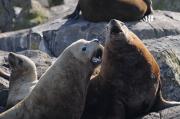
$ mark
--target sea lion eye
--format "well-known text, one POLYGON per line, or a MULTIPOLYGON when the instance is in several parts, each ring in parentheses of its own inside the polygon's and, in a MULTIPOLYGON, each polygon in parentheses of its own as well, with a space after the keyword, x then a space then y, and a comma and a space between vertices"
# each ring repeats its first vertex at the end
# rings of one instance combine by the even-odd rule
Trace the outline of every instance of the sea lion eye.
POLYGON ((82 47, 82 51, 86 51, 86 47, 82 47))

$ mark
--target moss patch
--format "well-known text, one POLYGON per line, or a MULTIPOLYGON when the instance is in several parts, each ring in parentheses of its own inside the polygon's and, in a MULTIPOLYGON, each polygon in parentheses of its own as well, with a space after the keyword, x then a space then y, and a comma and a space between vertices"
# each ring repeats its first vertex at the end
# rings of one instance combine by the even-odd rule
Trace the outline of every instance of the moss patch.
POLYGON ((24 14, 21 19, 17 19, 15 22, 14 30, 18 30, 19 29, 32 27, 39 24, 44 23, 48 18, 45 16, 44 16, 42 12, 38 11, 32 11, 32 10, 29 12, 24 13, 24 14))

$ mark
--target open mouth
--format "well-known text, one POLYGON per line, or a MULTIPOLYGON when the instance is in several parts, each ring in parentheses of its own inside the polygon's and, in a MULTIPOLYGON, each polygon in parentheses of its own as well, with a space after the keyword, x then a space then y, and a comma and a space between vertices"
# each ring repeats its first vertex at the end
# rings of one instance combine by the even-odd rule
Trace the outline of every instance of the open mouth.
POLYGON ((112 26, 111 29, 111 34, 117 34, 123 31, 117 26, 112 26))
POLYGON ((94 53, 92 59, 91 57, 91 62, 95 65, 97 65, 101 63, 102 61, 102 54, 103 52, 101 48, 98 48, 94 53))

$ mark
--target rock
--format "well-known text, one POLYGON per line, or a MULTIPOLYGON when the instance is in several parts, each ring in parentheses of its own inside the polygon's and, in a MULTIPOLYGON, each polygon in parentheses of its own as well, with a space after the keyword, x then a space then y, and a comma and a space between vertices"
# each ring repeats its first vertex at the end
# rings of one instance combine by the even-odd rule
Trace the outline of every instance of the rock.
POLYGON ((51 9, 52 6, 57 5, 59 5, 55 7, 59 7, 60 11, 60 13, 70 8, 69 4, 73 4, 74 3, 69 3, 65 5, 63 5, 63 8, 66 8, 61 10, 62 6, 61 4, 64 3, 63 0, 1 0, 0 3, 0 32, 5 32, 14 30, 18 30, 32 27, 36 25, 41 24, 48 20, 49 19, 58 15, 60 15, 59 12, 54 10, 53 8, 51 9))
POLYGON ((33 60, 33 61, 36 65, 37 69, 38 79, 40 78, 43 73, 48 69, 46 68, 50 68, 48 67, 57 59, 53 57, 51 57, 47 54, 41 51, 37 50, 27 50, 25 51, 20 52, 18 53, 26 56, 33 60))
MULTIPOLYGON (((58 18, 50 21, 42 25, 32 28, 32 32, 38 33, 40 35, 36 37, 41 36, 40 41, 41 42, 36 44, 39 45, 39 50, 45 50, 52 55, 57 56, 61 53, 64 48, 74 41, 75 41, 80 38, 84 38, 89 40, 93 38, 97 38, 104 42, 104 38, 105 34, 104 29, 107 24, 106 22, 96 23, 86 21, 81 18, 77 20, 62 20, 62 18, 58 18)), ((165 11, 156 11, 155 14, 155 18, 154 22, 149 23, 143 22, 132 22, 126 23, 127 26, 139 36, 142 40, 159 38, 171 35, 176 35, 180 34, 180 13, 171 12, 165 11)), ((14 51, 20 51, 26 49, 27 49, 27 37, 26 37, 29 31, 30 30, 26 30, 22 32, 24 33, 15 32, 12 36, 12 33, 7 33, 1 35, 0 39, 3 45, 0 44, 0 48, 1 50, 14 51), (10 46, 14 46, 12 47, 7 47, 7 41, 10 46)))
POLYGON ((180 106, 178 106, 174 107, 168 108, 158 112, 153 112, 140 118, 136 118, 139 119, 179 119, 180 117, 180 106))
POLYGON ((159 113, 157 112, 153 112, 151 113, 146 115, 142 117, 136 118, 137 119, 162 119, 159 113))
POLYGON ((180 10, 180 1, 178 0, 170 0, 172 1, 168 0, 152 0, 153 3, 153 7, 156 9, 164 10, 177 11, 179 12, 180 10))
POLYGON ((153 54, 158 62, 159 65, 161 70, 162 84, 163 95, 166 99, 180 101, 180 94, 179 96, 180 88, 180 35, 176 36, 170 36, 164 37, 157 39, 145 40, 144 43, 146 44, 153 54))
POLYGON ((13 19, 15 15, 15 14, 12 4, 12 0, 0 0, 0 32, 4 32, 12 30, 13 19))
POLYGON ((50 6, 54 6, 63 4, 64 2, 64 0, 48 0, 50 6))
MULTIPOLYGON (((41 5, 37 0, 30 0, 30 5, 27 7, 22 7, 22 8, 21 12, 17 15, 16 16, 14 25, 14 29, 16 30, 25 28, 29 28, 33 26, 37 25, 41 23, 44 23, 51 16, 49 10, 41 5)), ((24 0, 24 1, 25 4, 26 2, 26 1, 24 0)), ((23 0, 20 0, 22 1, 23 1, 23 0)))
MULTIPOLYGON (((36 27, 32 29, 34 32, 43 33, 43 36, 42 34, 44 40, 48 46, 49 51, 54 55, 57 56, 61 53, 64 48, 74 41, 78 40, 76 39, 84 38, 89 40, 93 38, 97 38, 104 42, 105 30, 104 32, 105 27, 107 24, 106 22, 96 23, 86 21, 81 18, 81 19, 74 21, 76 20, 70 20, 68 21, 60 19, 57 19, 46 24, 47 25, 51 28, 45 27, 45 25, 36 27)), ((159 38, 171 35, 178 35, 180 32, 180 21, 179 17, 180 13, 169 12, 161 11, 156 11, 155 16, 155 21, 150 23, 142 22, 130 22, 125 24, 143 40, 157 38, 159 38)))
POLYGON ((60 5, 64 3, 64 0, 37 0, 42 6, 46 8, 51 8, 49 7, 60 5))
POLYGON ((30 9, 32 6, 32 0, 12 0, 12 2, 13 6, 20 7, 23 9, 30 9))
POLYGON ((51 6, 50 5, 49 0, 37 0, 42 6, 47 8, 51 6))

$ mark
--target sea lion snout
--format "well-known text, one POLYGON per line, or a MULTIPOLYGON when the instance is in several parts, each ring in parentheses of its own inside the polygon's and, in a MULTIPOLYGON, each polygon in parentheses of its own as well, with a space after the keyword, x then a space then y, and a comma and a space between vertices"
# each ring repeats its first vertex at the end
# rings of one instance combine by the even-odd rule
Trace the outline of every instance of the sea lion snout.
POLYGON ((8 60, 10 58, 14 58, 15 56, 15 54, 11 52, 10 52, 8 56, 8 60))
POLYGON ((123 25, 124 27, 124 23, 115 19, 113 19, 109 22, 110 32, 111 34, 115 34, 118 33, 123 32, 122 27, 123 25))
POLYGON ((10 52, 8 55, 8 61, 10 65, 14 65, 15 61, 16 57, 15 59, 16 55, 14 53, 10 52))

